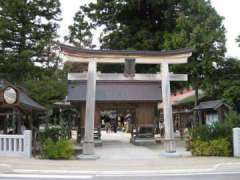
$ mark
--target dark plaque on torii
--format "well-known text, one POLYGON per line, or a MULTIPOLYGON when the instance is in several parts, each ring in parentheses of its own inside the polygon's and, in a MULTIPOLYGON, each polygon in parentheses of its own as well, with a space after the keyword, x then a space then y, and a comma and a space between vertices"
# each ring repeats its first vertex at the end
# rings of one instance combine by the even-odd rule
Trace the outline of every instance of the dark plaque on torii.
POLYGON ((134 77, 135 75, 135 66, 136 62, 135 64, 135 59, 125 59, 124 72, 124 76, 127 77, 134 77))

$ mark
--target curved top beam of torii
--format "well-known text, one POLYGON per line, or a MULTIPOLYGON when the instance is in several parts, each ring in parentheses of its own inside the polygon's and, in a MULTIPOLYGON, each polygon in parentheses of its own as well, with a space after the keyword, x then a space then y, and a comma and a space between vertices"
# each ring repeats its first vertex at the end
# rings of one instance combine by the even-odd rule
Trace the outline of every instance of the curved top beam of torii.
POLYGON ((135 59, 136 64, 160 64, 164 62, 170 64, 176 64, 187 63, 187 59, 192 55, 192 49, 182 49, 166 51, 146 51, 124 50, 94 50, 77 48, 75 47, 63 44, 59 44, 59 45, 63 52, 64 56, 64 63, 72 62, 87 63, 94 60, 97 63, 125 63, 125 59, 135 59))

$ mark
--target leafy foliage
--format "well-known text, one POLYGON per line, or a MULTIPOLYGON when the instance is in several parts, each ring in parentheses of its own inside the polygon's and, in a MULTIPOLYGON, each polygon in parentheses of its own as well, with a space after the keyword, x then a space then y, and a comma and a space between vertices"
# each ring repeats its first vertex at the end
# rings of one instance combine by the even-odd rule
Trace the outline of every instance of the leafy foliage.
POLYGON ((0 63, 0 70, 2 78, 4 78, 13 82, 23 81, 32 77, 36 77, 36 72, 42 68, 35 67, 35 63, 45 63, 49 64, 49 60, 51 60, 53 55, 51 51, 50 45, 52 40, 57 37, 56 31, 58 27, 57 23, 60 19, 59 16, 61 12, 60 8, 60 4, 59 0, 53 0, 49 1, 41 0, 12 0, 10 1, 0 0, 0 63))
MULTIPOLYGON (((205 95, 207 95, 206 99, 210 98, 215 99, 222 99, 232 106, 234 110, 240 112, 240 90, 239 92, 240 86, 240 80, 239 82, 240 76, 240 63, 239 59, 233 58, 225 58, 225 59, 222 64, 217 67, 214 71, 214 73, 212 77, 215 81, 210 84, 205 86, 205 95)), ((207 79, 203 82, 206 83, 210 83, 207 79)), ((199 97, 201 97, 201 94, 199 94, 199 97)))
POLYGON ((192 147, 192 154, 195 156, 230 156, 231 154, 231 148, 230 143, 227 139, 223 138, 220 139, 212 140, 208 142, 206 141, 197 140, 193 142, 192 147))
POLYGON ((43 158, 56 159, 57 155, 57 150, 55 144, 53 140, 49 138, 50 139, 48 139, 44 142, 43 147, 42 156, 43 158))
POLYGON ((44 77, 43 79, 35 80, 34 79, 25 81, 24 83, 25 87, 29 90, 29 95, 32 97, 41 104, 49 106, 53 105, 53 103, 59 100, 63 100, 66 95, 67 91, 66 86, 67 88, 66 81, 52 77, 44 77))
POLYGON ((75 15, 74 20, 74 24, 70 26, 69 27, 70 35, 65 37, 65 41, 66 40, 78 47, 84 48, 89 47, 87 48, 91 48, 95 47, 92 45, 92 36, 93 36, 90 29, 94 27, 84 18, 84 14, 80 11, 78 11, 75 15))
POLYGON ((71 141, 70 140, 62 139, 58 140, 56 143, 51 139, 50 138, 45 141, 43 146, 43 150, 42 154, 43 158, 52 159, 70 159, 73 155, 73 145, 71 141))
POLYGON ((43 143, 48 139, 50 139, 55 143, 60 139, 61 135, 61 128, 57 127, 53 127, 46 129, 43 131, 41 131, 39 132, 40 142, 43 143))
POLYGON ((240 101, 240 90, 239 92, 240 84, 240 79, 239 81, 240 75, 240 62, 238 59, 232 58, 227 58, 224 62, 222 66, 221 66, 217 68, 215 76, 218 76, 213 86, 208 86, 207 91, 212 97, 224 99, 225 100, 234 107, 234 109, 240 112, 240 105, 239 107, 240 101))
POLYGON ((65 139, 61 139, 57 142, 56 146, 58 149, 58 158, 70 159, 73 155, 73 143, 69 140, 65 139))

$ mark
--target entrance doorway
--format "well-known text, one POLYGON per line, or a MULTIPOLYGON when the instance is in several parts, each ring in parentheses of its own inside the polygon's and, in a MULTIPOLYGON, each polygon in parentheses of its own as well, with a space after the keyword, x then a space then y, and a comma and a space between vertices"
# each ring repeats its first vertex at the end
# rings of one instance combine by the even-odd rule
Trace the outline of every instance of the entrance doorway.
MULTIPOLYGON (((109 133, 116 133, 120 132, 123 133, 127 133, 130 137, 129 141, 136 145, 141 145, 147 143, 147 144, 151 143, 155 143, 155 136, 154 138, 155 133, 157 118, 156 110, 157 106, 157 102, 153 101, 121 101, 123 102, 115 101, 107 101, 103 102, 96 102, 95 110, 94 129, 94 140, 95 144, 101 145, 103 140, 100 132, 106 132, 107 128, 109 133)), ((80 106, 81 111, 80 115, 81 123, 81 127, 80 136, 82 141, 84 136, 85 110, 85 104, 81 103, 80 106)))
POLYGON ((134 109, 111 109, 113 110, 107 109, 109 110, 104 110, 100 112, 101 116, 101 129, 105 131, 107 132, 105 133, 115 133, 119 132, 132 133, 133 128, 136 122, 136 110, 134 109))

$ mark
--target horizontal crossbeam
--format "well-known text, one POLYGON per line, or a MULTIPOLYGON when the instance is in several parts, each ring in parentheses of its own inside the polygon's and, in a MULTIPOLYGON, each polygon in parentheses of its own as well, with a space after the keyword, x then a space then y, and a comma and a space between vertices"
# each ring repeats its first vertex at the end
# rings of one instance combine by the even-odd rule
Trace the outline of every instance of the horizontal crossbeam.
MULTIPOLYGON (((135 74, 135 76, 133 77, 127 77, 123 75, 125 74, 115 73, 99 73, 98 71, 96 79, 98 81, 160 81, 162 80, 162 76, 161 73, 153 74, 135 74)), ((71 81, 78 80, 87 80, 87 73, 68 73, 68 80, 73 80, 71 81)), ((188 79, 188 78, 187 74, 175 74, 171 73, 169 74, 171 82, 172 81, 187 81, 188 79)))
POLYGON ((86 56, 80 57, 82 56, 76 56, 69 54, 64 54, 63 58, 64 62, 65 63, 69 62, 70 63, 88 63, 92 61, 94 61, 98 63, 108 63, 112 64, 119 63, 125 63, 125 59, 134 59, 136 60, 136 64, 160 64, 164 62, 170 64, 178 64, 187 63, 187 59, 191 56, 191 53, 185 53, 187 54, 183 54, 167 56, 155 57, 156 56, 151 57, 133 56, 114 56, 100 57, 102 56, 96 57, 86 56))

